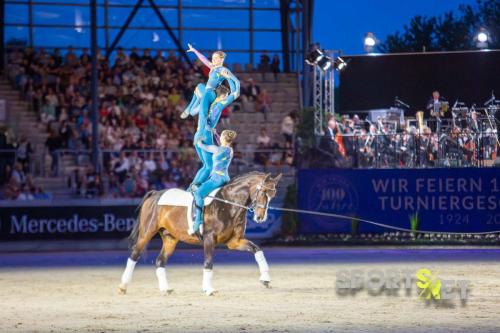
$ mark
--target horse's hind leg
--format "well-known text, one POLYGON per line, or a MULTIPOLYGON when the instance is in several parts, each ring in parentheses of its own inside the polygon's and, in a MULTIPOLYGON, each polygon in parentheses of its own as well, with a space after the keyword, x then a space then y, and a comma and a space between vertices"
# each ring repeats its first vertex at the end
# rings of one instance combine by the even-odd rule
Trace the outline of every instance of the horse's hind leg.
POLYGON ((248 240, 243 238, 239 239, 232 240, 227 243, 228 248, 232 250, 247 251, 254 253, 254 256, 259 268, 260 273, 260 277, 259 279, 262 284, 268 288, 270 287, 271 278, 269 274, 269 267, 266 260, 263 252, 259 246, 248 240))
POLYGON ((168 234, 164 235, 161 231, 160 233, 163 243, 161 251, 156 260, 156 274, 158 281, 159 285, 159 289, 162 294, 166 294, 172 291, 169 287, 167 279, 165 266, 168 259, 173 253, 177 244, 178 240, 174 238, 168 234))
POLYGON ((150 230, 143 232, 139 229, 139 235, 136 242, 134 246, 131 254, 127 261, 127 265, 123 273, 121 278, 121 282, 119 286, 119 291, 121 294, 125 294, 127 289, 128 284, 131 282, 134 269, 137 262, 144 249, 149 242, 157 232, 157 228, 156 226, 150 230))
POLYGON ((213 254, 215 250, 215 238, 212 232, 204 235, 203 243, 204 245, 204 263, 203 278, 202 289, 205 293, 205 294, 209 296, 214 294, 215 290, 212 285, 213 269, 213 254))

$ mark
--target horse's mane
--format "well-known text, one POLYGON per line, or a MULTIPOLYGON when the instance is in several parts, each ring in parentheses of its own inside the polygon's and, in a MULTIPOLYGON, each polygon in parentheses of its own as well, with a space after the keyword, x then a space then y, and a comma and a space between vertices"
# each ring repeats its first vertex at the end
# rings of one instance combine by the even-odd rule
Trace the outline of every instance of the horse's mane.
POLYGON ((253 176, 265 175, 265 173, 258 171, 252 171, 238 176, 230 180, 230 182, 226 185, 230 185, 241 182, 241 181, 253 176))

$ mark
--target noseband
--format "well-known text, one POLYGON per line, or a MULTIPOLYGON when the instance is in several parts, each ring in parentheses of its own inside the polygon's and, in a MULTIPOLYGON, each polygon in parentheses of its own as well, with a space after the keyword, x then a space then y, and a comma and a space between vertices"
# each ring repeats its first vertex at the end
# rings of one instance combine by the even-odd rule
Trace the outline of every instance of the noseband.
POLYGON ((269 197, 266 192, 266 202, 265 206, 258 205, 257 201, 260 193, 262 189, 276 191, 276 188, 271 188, 264 185, 264 179, 261 183, 256 186, 257 190, 255 195, 248 209, 250 212, 254 212, 256 208, 261 207, 259 208, 264 208, 267 212, 270 201, 269 197))

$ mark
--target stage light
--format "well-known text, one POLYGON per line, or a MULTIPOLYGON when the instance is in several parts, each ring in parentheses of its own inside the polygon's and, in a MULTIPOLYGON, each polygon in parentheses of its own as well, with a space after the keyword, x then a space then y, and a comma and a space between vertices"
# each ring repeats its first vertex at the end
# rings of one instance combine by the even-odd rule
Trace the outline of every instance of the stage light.
POLYGON ((310 52, 306 58, 305 62, 310 65, 313 66, 317 64, 324 56, 320 49, 314 49, 314 50, 310 52))
POLYGON ((478 35, 478 41, 481 42, 486 42, 488 39, 488 37, 486 33, 482 32, 481 31, 478 35))
POLYGON ((332 59, 326 56, 324 56, 317 62, 317 66, 323 70, 324 71, 331 67, 332 63, 332 59))
POLYGON ((365 52, 370 53, 372 53, 377 42, 377 40, 373 33, 369 32, 367 33, 366 33, 364 41, 364 48, 365 52))
POLYGON ((337 58, 334 63, 334 68, 339 72, 343 70, 347 67, 347 62, 342 59, 341 57, 337 57, 337 58))
POLYGON ((305 60, 306 63, 312 66, 316 66, 325 72, 332 67, 336 70, 339 71, 343 70, 347 64, 343 59, 339 57, 334 60, 332 57, 325 55, 319 48, 315 48, 311 51, 310 51, 305 60))
POLYGON ((487 30, 483 28, 481 28, 477 34, 475 40, 476 38, 476 47, 479 48, 483 49, 488 47, 488 43, 489 37, 487 30))
POLYGON ((488 41, 488 37, 486 33, 484 32, 480 32, 478 35, 478 41, 480 42, 484 42, 488 41))

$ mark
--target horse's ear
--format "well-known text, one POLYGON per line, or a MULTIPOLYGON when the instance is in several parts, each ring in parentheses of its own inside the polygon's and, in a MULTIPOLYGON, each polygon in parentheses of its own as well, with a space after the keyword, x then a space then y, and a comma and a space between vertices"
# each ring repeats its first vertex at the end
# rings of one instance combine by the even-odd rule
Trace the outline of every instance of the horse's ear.
POLYGON ((272 181, 276 184, 280 181, 282 177, 282 173, 281 173, 276 176, 277 177, 272 178, 272 181))

